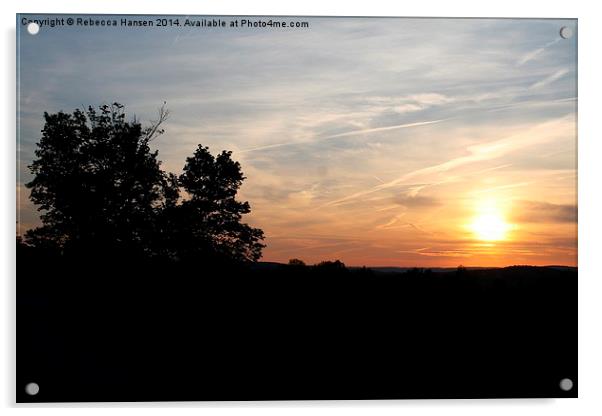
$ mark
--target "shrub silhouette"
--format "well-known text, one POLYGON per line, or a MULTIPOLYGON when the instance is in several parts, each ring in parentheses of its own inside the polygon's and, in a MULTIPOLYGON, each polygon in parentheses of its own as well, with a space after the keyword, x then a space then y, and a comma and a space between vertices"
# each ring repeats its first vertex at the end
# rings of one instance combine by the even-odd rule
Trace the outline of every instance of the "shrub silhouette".
POLYGON ((295 258, 291 259, 290 259, 288 263, 289 266, 301 268, 306 266, 306 264, 303 260, 295 258))
POLYGON ((193 256, 238 262, 258 260, 261 256, 263 232, 241 222, 242 216, 250 212, 249 203, 235 200, 237 192, 245 178, 238 162, 231 160, 231 152, 223 152, 214 159, 207 148, 200 145, 192 157, 187 158, 183 174, 179 176, 162 171, 157 151, 151 151, 150 142, 163 133, 160 125, 168 118, 168 110, 161 106, 158 119, 145 128, 135 119, 127 122, 123 104, 115 103, 68 114, 61 111, 55 114, 44 113, 45 125, 35 153, 36 158, 29 167, 35 178, 25 185, 31 189, 31 199, 39 208, 43 225, 26 233, 25 241, 36 248, 55 249, 67 255, 99 255, 103 254, 181 259, 193 256), (182 188, 186 193, 186 198, 182 198, 182 188))
POLYGON ((344 263, 339 260, 333 261, 323 261, 313 266, 315 270, 316 270, 320 273, 325 274, 329 274, 334 275, 347 273, 348 271, 344 263))

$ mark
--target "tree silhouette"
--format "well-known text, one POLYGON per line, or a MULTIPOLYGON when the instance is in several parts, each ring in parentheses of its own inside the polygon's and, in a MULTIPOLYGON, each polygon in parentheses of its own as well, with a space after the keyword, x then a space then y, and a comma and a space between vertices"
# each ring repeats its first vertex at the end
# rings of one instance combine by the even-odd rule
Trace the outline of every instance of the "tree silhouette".
POLYGON ((313 266, 316 269, 322 272, 326 272, 334 274, 341 273, 346 273, 348 270, 343 262, 339 260, 333 261, 323 261, 313 266))
POLYGON ((86 111, 76 110, 71 114, 60 112, 53 114, 44 113, 45 125, 35 153, 36 158, 29 167, 35 178, 25 185, 31 189, 31 198, 41 212, 42 226, 27 232, 25 240, 30 246, 59 249, 65 254, 116 254, 166 257, 176 259, 198 256, 239 261, 255 261, 261 256, 263 232, 240 222, 243 215, 250 212, 249 203, 236 201, 235 196, 244 179, 239 162, 232 161, 230 152, 222 152, 216 159, 209 153, 208 148, 200 146, 192 157, 188 158, 181 177, 162 171, 157 152, 150 149, 150 142, 162 133, 161 124, 168 118, 168 111, 162 106, 157 119, 144 129, 136 119, 127 122, 122 104, 101 105, 98 111, 90 106, 86 111), (181 187, 188 196, 181 201, 181 187))
POLYGON ((237 193, 245 178, 242 173, 240 164, 231 159, 231 152, 224 151, 215 157, 210 153, 208 148, 199 145, 193 156, 187 158, 183 173, 178 179, 178 184, 185 190, 188 197, 180 205, 176 205, 167 211, 169 228, 165 231, 172 234, 171 238, 178 247, 177 254, 184 258, 197 258, 209 252, 213 260, 226 259, 239 262, 256 261, 261 257, 263 231, 241 222, 242 216, 250 212, 249 202, 241 202, 236 200, 237 193))
POLYGON ((306 263, 302 260, 301 259, 293 258, 294 259, 289 259, 288 265, 294 267, 306 267, 306 263))
POLYGON ((28 232, 27 239, 37 245, 43 241, 50 245, 54 244, 68 251, 89 250, 92 245, 97 249, 122 249, 143 251, 147 249, 148 235, 148 222, 152 220, 156 207, 161 200, 166 182, 157 157, 157 151, 150 151, 149 142, 160 133, 159 125, 168 114, 162 109, 159 120, 147 129, 143 129, 140 123, 126 121, 122 104, 115 103, 111 106, 101 105, 98 112, 90 106, 87 111, 75 110, 72 115, 62 112, 54 114, 44 113, 45 125, 35 154, 36 158, 29 167, 35 178, 25 185, 31 189, 31 199, 44 212, 41 216, 43 227, 28 232))

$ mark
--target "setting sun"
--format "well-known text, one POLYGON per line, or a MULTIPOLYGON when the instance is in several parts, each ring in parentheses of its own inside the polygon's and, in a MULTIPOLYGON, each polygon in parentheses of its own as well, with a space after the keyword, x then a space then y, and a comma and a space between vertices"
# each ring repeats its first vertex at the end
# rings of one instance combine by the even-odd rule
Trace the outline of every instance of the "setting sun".
POLYGON ((482 214, 475 218, 470 227, 478 239, 486 241, 493 241, 504 240, 511 225, 507 224, 501 215, 491 213, 489 214, 482 214))
POLYGON ((501 203, 495 199, 486 199, 478 202, 476 208, 474 217, 468 227, 477 239, 484 241, 498 241, 507 239, 507 235, 512 227, 505 219, 504 210, 501 203))

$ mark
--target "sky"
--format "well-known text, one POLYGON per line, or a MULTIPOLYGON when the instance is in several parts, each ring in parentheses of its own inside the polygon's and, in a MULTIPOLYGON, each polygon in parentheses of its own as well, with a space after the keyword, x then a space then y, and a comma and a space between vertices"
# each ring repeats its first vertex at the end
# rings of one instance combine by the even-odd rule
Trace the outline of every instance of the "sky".
POLYGON ((77 108, 115 102, 124 104, 128 113, 150 123, 165 100, 171 114, 162 136, 154 142, 165 170, 178 173, 199 144, 208 145, 213 154, 230 149, 247 177, 238 196, 251 204, 252 212, 243 219, 266 233, 263 261, 285 262, 294 257, 309 263, 338 259, 351 266, 430 267, 532 265, 577 265, 577 59, 576 20, 492 19, 313 18, 303 17, 282 20, 309 22, 309 28, 127 28, 43 27, 36 36, 28 35, 25 26, 18 25, 18 232, 39 225, 38 213, 23 185, 32 178, 28 171, 43 124, 43 112, 72 111, 77 108), (566 40, 559 36, 560 27, 570 27, 575 35, 566 40))

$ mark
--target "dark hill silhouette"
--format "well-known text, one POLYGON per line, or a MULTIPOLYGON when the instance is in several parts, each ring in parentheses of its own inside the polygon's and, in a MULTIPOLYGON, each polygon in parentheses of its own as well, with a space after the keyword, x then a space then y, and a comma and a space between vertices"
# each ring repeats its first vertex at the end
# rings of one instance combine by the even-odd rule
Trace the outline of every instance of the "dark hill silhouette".
POLYGON ((103 258, 93 265, 88 263, 49 261, 32 249, 20 247, 18 255, 18 386, 35 379, 43 388, 34 399, 19 392, 19 401, 75 401, 305 399, 357 399, 499 397, 575 397, 576 389, 567 393, 558 388, 559 379, 567 377, 577 381, 577 273, 572 269, 525 267, 431 273, 427 270, 402 273, 373 274, 370 270, 279 265, 271 268, 253 269, 246 266, 214 269, 205 265, 167 262, 125 263, 103 258))

